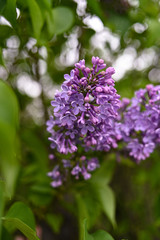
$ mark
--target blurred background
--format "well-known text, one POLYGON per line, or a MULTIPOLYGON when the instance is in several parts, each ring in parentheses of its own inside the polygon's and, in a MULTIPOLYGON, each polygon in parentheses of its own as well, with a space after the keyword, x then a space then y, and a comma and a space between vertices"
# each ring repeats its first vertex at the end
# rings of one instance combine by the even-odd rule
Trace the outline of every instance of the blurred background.
MULTIPOLYGON (((96 184, 91 187, 90 183, 73 183, 59 190, 53 190, 50 186, 50 179, 45 175, 53 166, 53 162, 47 158, 50 152, 45 123, 49 119, 50 107, 50 102, 54 97, 56 90, 60 90, 60 85, 64 80, 63 76, 71 70, 76 62, 82 59, 86 59, 86 65, 91 66, 91 56, 97 56, 105 60, 107 67, 113 66, 116 72, 113 77, 116 82, 116 88, 121 97, 133 97, 135 91, 147 84, 159 84, 160 80, 160 0, 53 0, 0 0, 0 78, 2 82, 0 86, 0 157, 1 180, 5 179, 9 195, 4 212, 16 201, 21 201, 25 203, 32 209, 38 226, 42 232, 42 240, 78 239, 79 219, 87 217, 89 230, 93 232, 97 229, 103 229, 111 233, 115 239, 160 240, 160 150, 158 149, 146 160, 137 165, 126 155, 121 155, 118 151, 105 154, 98 154, 102 162, 101 169, 93 179, 98 178, 103 173, 103 180, 109 184, 108 192, 101 191, 101 200, 97 200, 96 184)), ((13 236, 20 233, 14 232, 7 239, 13 239, 13 236)))

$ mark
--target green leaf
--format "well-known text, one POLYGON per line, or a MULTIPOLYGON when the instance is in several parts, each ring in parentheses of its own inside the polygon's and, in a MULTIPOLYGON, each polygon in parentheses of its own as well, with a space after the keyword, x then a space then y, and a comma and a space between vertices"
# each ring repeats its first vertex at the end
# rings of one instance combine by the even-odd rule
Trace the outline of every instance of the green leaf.
POLYGON ((127 16, 123 15, 119 15, 114 13, 110 13, 109 19, 107 20, 106 25, 107 26, 109 26, 109 28, 114 29, 112 30, 123 34, 127 31, 131 24, 130 20, 127 16))
MULTIPOLYGON (((50 185, 49 179, 47 179, 48 181, 46 182, 46 179, 44 179, 41 173, 41 180, 37 181, 37 184, 32 185, 28 193, 29 196, 28 197, 31 202, 36 206, 40 207, 44 207, 49 204, 50 204, 53 198, 53 190, 50 185)), ((46 173, 45 176, 46 178, 46 173)), ((31 177, 32 179, 32 176, 31 177)))
POLYGON ((97 197, 98 197, 104 212, 111 222, 114 228, 115 226, 116 228, 115 211, 115 206, 116 206, 115 202, 115 198, 114 194, 112 190, 108 185, 104 186, 97 184, 95 187, 97 191, 97 197))
POLYGON ((18 115, 19 109, 17 99, 13 91, 7 84, 0 80, 0 120, 4 122, 4 123, 8 123, 11 126, 15 128, 18 126, 19 114, 18 115))
POLYGON ((132 22, 142 22, 142 24, 144 20, 146 17, 145 12, 140 8, 131 8, 131 9, 128 14, 129 14, 129 17, 132 22))
POLYGON ((41 140, 34 132, 29 130, 30 129, 27 129, 23 131, 22 135, 23 141, 24 141, 26 145, 31 151, 35 156, 37 161, 38 166, 36 167, 41 168, 41 170, 46 172, 47 171, 48 155, 47 149, 46 149, 44 144, 41 140))
POLYGON ((47 0, 39 0, 38 3, 40 7, 42 7, 44 8, 40 10, 43 11, 43 9, 47 10, 50 14, 51 10, 51 2, 47 0))
POLYGON ((85 202, 84 203, 83 199, 80 194, 76 194, 75 197, 76 197, 76 201, 78 206, 78 212, 79 228, 79 236, 80 240, 84 239, 83 238, 83 235, 86 234, 84 229, 86 228, 86 222, 83 220, 89 217, 88 214, 88 213, 85 202))
POLYGON ((50 14, 49 15, 46 11, 45 14, 47 24, 47 28, 49 35, 50 38, 53 37, 54 31, 54 27, 53 29, 54 23, 54 19, 53 12, 50 14))
POLYGON ((4 218, 3 219, 5 223, 6 228, 10 231, 12 231, 16 228, 20 230, 29 240, 36 240, 40 239, 36 236, 35 226, 35 222, 34 217, 32 212, 28 206, 21 202, 15 202, 11 207, 4 218))
POLYGON ((99 230, 94 233, 92 235, 94 239, 95 240, 114 240, 112 236, 103 230, 99 230))
POLYGON ((88 4, 89 11, 95 15, 95 14, 101 18, 102 21, 104 18, 104 14, 102 9, 101 6, 100 2, 96 0, 87 0, 87 6, 88 4))
POLYGON ((4 66, 3 56, 2 52, 2 48, 0 46, 0 65, 4 66))
POLYGON ((38 39, 40 35, 41 30, 44 22, 43 19, 41 11, 39 6, 35 0, 27 0, 29 8, 29 10, 31 18, 33 28, 35 37, 38 39))
POLYGON ((158 0, 157 2, 149 0, 140 0, 140 8, 143 9, 143 10, 146 14, 155 18, 159 13, 159 9, 158 0))
POLYGON ((116 164, 115 159, 114 161, 115 155, 112 156, 110 153, 110 160, 108 156, 107 159, 103 159, 104 161, 102 163, 100 168, 95 171, 95 173, 93 173, 92 177, 90 181, 90 182, 94 184, 94 183, 98 183, 104 185, 104 184, 108 184, 111 180, 112 179, 112 175, 113 175, 116 164))
POLYGON ((4 83, 5 82, 0 81, 0 165, 2 173, 2 176, 5 182, 6 186, 6 191, 11 193, 9 194, 12 195, 14 191, 17 177, 18 176, 19 166, 18 160, 16 155, 17 153, 17 147, 18 143, 16 133, 16 129, 18 125, 18 105, 17 100, 11 88, 4 83))
POLYGON ((7 0, 7 2, 3 12, 3 16, 9 21, 14 28, 16 28, 17 21, 16 20, 17 15, 16 10, 16 0, 7 0))
POLYGON ((89 228, 91 228, 95 223, 101 212, 102 211, 96 195, 97 194, 93 184, 90 184, 90 182, 86 182, 88 183, 84 183, 83 187, 81 189, 77 189, 76 199, 78 211, 77 211, 79 220, 84 220, 82 219, 87 218, 89 228), (81 194, 78 193, 81 192, 81 194))
POLYGON ((48 214, 47 213, 46 219, 48 223, 51 227, 55 233, 59 233, 61 225, 63 220, 62 215, 48 214))
POLYGON ((83 196, 81 196, 81 195, 77 193, 75 196, 76 198, 78 209, 78 211, 79 219, 82 220, 86 218, 88 218, 88 212, 85 202, 83 200, 83 196))
POLYGON ((79 230, 80 238, 81 240, 84 233, 84 222, 83 224, 84 219, 87 219, 88 225, 90 229, 95 223, 101 212, 100 204, 99 204, 97 199, 96 197, 96 193, 94 190, 94 189, 91 184, 87 184, 83 186, 83 190, 79 189, 79 192, 75 194, 77 206, 77 212, 79 223, 79 230), (79 193, 80 191, 81 193, 81 194, 79 193))
POLYGON ((13 128, 9 125, 5 123, 0 120, 0 168, 2 172, 2 176, 5 182, 6 186, 6 190, 9 194, 10 192, 10 198, 13 194, 15 189, 16 180, 18 175, 19 169, 19 164, 16 155, 16 138, 14 128, 13 128))
POLYGON ((86 183, 86 190, 83 186, 83 192, 84 194, 80 195, 79 193, 79 197, 75 200, 77 200, 79 212, 79 217, 81 217, 81 219, 87 218, 88 220, 89 227, 90 227, 94 224, 96 219, 99 215, 100 211, 102 211, 103 210, 111 222, 114 227, 115 225, 115 200, 114 195, 112 191, 108 185, 107 185, 111 179, 114 171, 115 165, 115 160, 114 162, 112 158, 113 157, 111 154, 110 159, 105 159, 105 160, 102 164, 101 168, 100 168, 93 174, 92 178, 88 181, 88 186, 86 183), (85 189, 85 193, 84 192, 85 189))
POLYGON ((6 218, 17 218, 27 225, 32 229, 35 230, 35 222, 33 214, 31 210, 27 205, 22 202, 17 202, 13 204, 9 210, 6 215, 6 218))
POLYGON ((11 235, 6 229, 3 225, 2 228, 2 240, 13 240, 12 236, 11 235))
POLYGON ((52 10, 53 15, 53 21, 52 23, 52 18, 47 17, 47 21, 50 31, 50 33, 55 34, 61 34, 65 32, 69 29, 70 29, 74 21, 74 17, 73 13, 71 9, 67 7, 57 7, 52 10))
POLYGON ((87 231, 87 221, 88 220, 84 219, 83 224, 83 236, 82 240, 114 240, 112 236, 103 230, 99 230, 92 234, 89 234, 87 231))
POLYGON ((0 43, 1 47, 6 47, 6 39, 10 37, 13 33, 13 28, 12 28, 9 26, 4 25, 0 25, 0 43))
POLYGON ((22 232, 28 239, 29 240, 39 240, 39 238, 37 236, 35 231, 34 231, 27 225, 23 222, 17 218, 3 218, 4 221, 6 221, 4 222, 13 226, 22 232))
POLYGON ((93 236, 90 235, 87 231, 87 219, 84 219, 83 223, 82 221, 83 227, 83 238, 79 239, 82 240, 94 240, 93 236))
POLYGON ((148 26, 147 35, 148 33, 147 38, 147 46, 151 46, 156 44, 160 45, 160 31, 159 33, 160 25, 160 21, 159 23, 158 19, 153 19, 151 18, 147 20, 148 26))
POLYGON ((1 219, 3 215, 4 206, 5 202, 4 197, 4 182, 2 181, 0 181, 0 240, 3 238, 1 238, 2 234, 1 236, 2 232, 2 220, 1 219))
POLYGON ((0 3, 0 12, 1 14, 6 4, 7 0, 1 0, 0 3))

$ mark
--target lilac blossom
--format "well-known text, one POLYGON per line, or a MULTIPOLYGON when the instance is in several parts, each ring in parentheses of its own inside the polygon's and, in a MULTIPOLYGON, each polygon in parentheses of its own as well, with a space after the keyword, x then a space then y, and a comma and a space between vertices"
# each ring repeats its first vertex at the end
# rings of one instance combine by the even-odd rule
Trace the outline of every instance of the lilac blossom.
POLYGON ((77 165, 72 169, 71 174, 75 176, 76 179, 79 179, 80 175, 81 174, 85 180, 87 180, 91 178, 91 173, 89 173, 93 171, 98 168, 99 168, 99 162, 97 158, 94 158, 88 159, 84 156, 81 156, 78 160, 77 165))
MULTIPOLYGON (((53 108, 53 114, 47 122, 47 130, 52 136, 48 138, 51 142, 51 149, 55 148, 59 152, 63 154, 74 153, 78 151, 79 146, 83 147, 84 151, 108 151, 112 148, 117 147, 117 141, 118 139, 115 130, 115 122, 118 117, 118 110, 120 106, 120 97, 114 87, 115 84, 112 76, 115 72, 114 68, 110 67, 105 70, 106 66, 103 60, 98 57, 92 57, 92 67, 90 68, 86 67, 84 59, 75 64, 75 68, 68 74, 63 75, 65 80, 62 85, 61 92, 56 93, 54 100, 50 101, 53 108)), ((79 160, 72 161, 70 173, 78 179, 80 175, 85 179, 89 179, 92 175, 88 172, 94 170, 99 166, 96 160, 91 160, 87 163, 88 160, 83 161, 79 160), (83 162, 83 164, 79 163, 83 162)), ((60 167, 64 168, 66 167, 62 166, 60 167)))
POLYGON ((48 176, 52 178, 53 182, 52 180, 51 185, 53 187, 58 187, 62 185, 62 177, 59 170, 59 166, 57 164, 52 171, 53 172, 49 172, 48 175, 48 176))
POLYGON ((160 136, 159 132, 160 126, 160 86, 147 85, 145 89, 141 89, 135 92, 135 97, 132 98, 129 106, 129 101, 125 99, 121 105, 121 113, 123 110, 123 114, 121 116, 120 121, 116 126, 116 131, 121 137, 122 141, 126 142, 126 147, 129 151, 129 155, 133 157, 137 163, 148 158, 155 148, 160 142, 160 136))

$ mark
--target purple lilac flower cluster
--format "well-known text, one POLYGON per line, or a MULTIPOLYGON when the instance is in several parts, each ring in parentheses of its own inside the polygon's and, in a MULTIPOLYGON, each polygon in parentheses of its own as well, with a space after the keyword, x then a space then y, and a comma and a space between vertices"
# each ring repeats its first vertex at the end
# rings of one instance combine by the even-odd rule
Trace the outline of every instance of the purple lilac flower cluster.
POLYGON ((85 180, 87 180, 91 178, 91 172, 95 170, 95 169, 99 167, 99 163, 97 158, 93 157, 94 158, 87 159, 86 156, 81 156, 76 162, 76 164, 75 164, 70 160, 62 159, 62 165, 56 165, 51 172, 48 173, 48 176, 52 178, 51 186, 52 185, 54 187, 58 187, 62 185, 65 180, 67 180, 68 173, 71 172, 71 175, 75 176, 76 180, 77 178, 78 180, 81 175, 85 180))
MULTIPOLYGON (((54 107, 53 114, 47 122, 47 131, 51 133, 51 137, 49 139, 51 142, 51 147, 52 149, 56 148, 59 152, 64 154, 73 153, 78 150, 78 145, 81 145, 86 151, 90 150, 107 151, 112 147, 117 147, 117 141, 119 136, 115 134, 115 120, 118 115, 118 111, 120 103, 119 99, 120 97, 114 87, 114 80, 111 78, 115 71, 111 66, 104 71, 101 70, 107 67, 103 60, 97 57, 92 57, 92 68, 85 67, 85 60, 82 60, 75 64, 75 68, 71 70, 70 75, 66 74, 64 76, 65 80, 62 85, 62 91, 57 93, 51 104, 54 107)), ((91 175, 87 173, 88 166, 84 166, 80 167, 76 161, 71 167, 70 173, 78 177, 80 172, 86 180, 91 175)), ((53 173, 52 177, 54 180, 54 185, 61 185, 58 178, 53 173)), ((58 165, 53 171, 60 173, 58 165)))
POLYGON ((160 143, 160 86, 147 85, 145 89, 141 89, 135 92, 135 97, 131 99, 131 104, 129 105, 130 100, 126 99, 123 100, 121 106, 121 110, 124 111, 121 120, 121 122, 117 124, 117 131, 120 136, 121 134, 121 139, 127 143, 127 148, 129 151, 130 156, 132 156, 138 164, 142 160, 143 160, 150 156, 150 155, 158 144, 160 143))

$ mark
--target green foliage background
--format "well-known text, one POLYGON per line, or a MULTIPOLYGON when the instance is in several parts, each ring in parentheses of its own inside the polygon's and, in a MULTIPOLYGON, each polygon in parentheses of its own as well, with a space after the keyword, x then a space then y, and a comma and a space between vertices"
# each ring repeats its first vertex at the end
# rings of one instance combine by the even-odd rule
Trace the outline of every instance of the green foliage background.
POLYGON ((88 181, 75 182, 71 179, 65 186, 55 190, 50 187, 50 181, 46 174, 51 169, 53 164, 48 158, 50 151, 45 128, 45 124, 50 112, 50 103, 56 89, 60 89, 60 85, 63 81, 63 75, 71 70, 75 62, 84 58, 89 66, 92 55, 98 56, 104 59, 108 66, 118 66, 117 72, 126 66, 126 71, 117 77, 116 88, 122 97, 133 97, 135 91, 149 83, 160 84, 160 4, 158 0, 90 0, 86 1, 44 0, 0 0, 0 129, 0 239, 9 240, 22 233, 30 240, 40 239, 36 236, 35 226, 40 226, 42 233, 41 239, 45 240, 56 239, 54 240, 68 239, 93 240, 132 239, 143 240, 160 239, 160 173, 159 148, 148 159, 137 165, 128 157, 127 153, 122 153, 120 145, 118 150, 108 153, 97 153, 101 163, 101 168, 94 173, 92 179, 88 181), (96 17, 101 22, 98 29, 93 21, 96 17), (126 59, 126 55, 132 58, 131 63, 126 59), (87 225, 89 232, 96 232, 90 235, 87 231, 87 225), (88 23, 90 18, 92 20, 92 24, 88 23), (119 58, 119 66, 117 62, 119 58))

